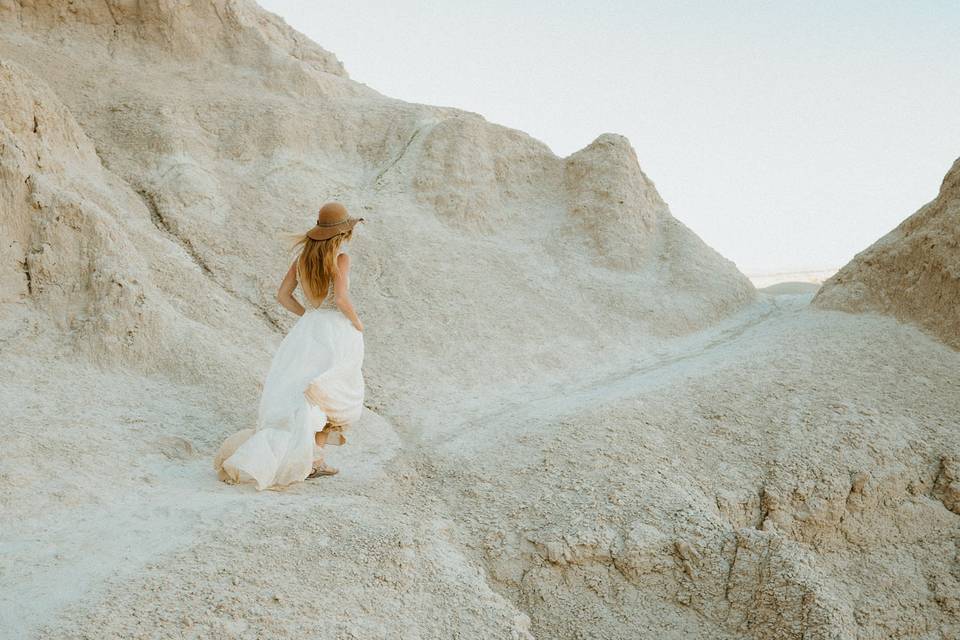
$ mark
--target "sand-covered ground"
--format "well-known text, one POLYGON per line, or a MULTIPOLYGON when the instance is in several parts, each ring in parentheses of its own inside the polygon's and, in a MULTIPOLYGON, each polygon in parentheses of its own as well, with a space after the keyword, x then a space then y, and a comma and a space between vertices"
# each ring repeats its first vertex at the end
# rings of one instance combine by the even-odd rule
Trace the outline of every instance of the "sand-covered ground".
POLYGON ((960 354, 891 319, 811 309, 808 296, 763 296, 756 304, 711 329, 570 373, 493 393, 485 404, 421 395, 416 414, 394 422, 388 411, 366 413, 350 445, 333 454, 343 473, 274 493, 217 482, 209 462, 221 432, 238 418, 193 389, 175 382, 93 369, 66 356, 36 361, 28 328, 5 344, 3 403, 14 431, 5 433, 4 533, 5 569, 0 586, 5 627, 17 637, 118 638, 186 637, 527 637, 949 637, 956 635, 960 588, 955 571, 960 525, 955 481, 960 409, 960 354), (11 459, 37 463, 10 469, 11 459))

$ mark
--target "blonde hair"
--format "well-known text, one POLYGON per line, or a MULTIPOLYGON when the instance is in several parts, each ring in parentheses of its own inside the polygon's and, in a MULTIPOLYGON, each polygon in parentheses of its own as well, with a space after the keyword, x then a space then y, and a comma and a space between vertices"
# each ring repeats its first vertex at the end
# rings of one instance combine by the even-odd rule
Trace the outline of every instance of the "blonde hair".
POLYGON ((331 284, 339 271, 336 260, 341 244, 352 237, 352 229, 324 240, 314 240, 303 234, 294 235, 291 250, 300 250, 296 259, 297 269, 297 278, 301 285, 305 296, 315 305, 319 305, 326 297, 331 284))

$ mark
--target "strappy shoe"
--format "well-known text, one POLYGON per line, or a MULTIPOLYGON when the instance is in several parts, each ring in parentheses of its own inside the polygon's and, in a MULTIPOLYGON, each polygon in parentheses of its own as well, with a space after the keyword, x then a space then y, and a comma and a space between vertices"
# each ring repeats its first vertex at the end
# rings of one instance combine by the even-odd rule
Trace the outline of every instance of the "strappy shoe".
POLYGON ((330 466, 325 463, 322 463, 312 469, 311 474, 307 476, 307 479, 313 479, 324 476, 331 476, 338 473, 339 469, 330 466))

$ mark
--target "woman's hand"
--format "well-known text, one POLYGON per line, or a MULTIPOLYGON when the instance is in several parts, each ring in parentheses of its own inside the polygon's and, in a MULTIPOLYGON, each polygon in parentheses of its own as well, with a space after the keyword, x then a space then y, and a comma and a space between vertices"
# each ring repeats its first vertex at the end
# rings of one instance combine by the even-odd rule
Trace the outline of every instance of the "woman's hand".
POLYGON ((353 324, 353 325, 356 329, 362 333, 364 329, 363 330, 363 325, 361 321, 358 318, 353 324))

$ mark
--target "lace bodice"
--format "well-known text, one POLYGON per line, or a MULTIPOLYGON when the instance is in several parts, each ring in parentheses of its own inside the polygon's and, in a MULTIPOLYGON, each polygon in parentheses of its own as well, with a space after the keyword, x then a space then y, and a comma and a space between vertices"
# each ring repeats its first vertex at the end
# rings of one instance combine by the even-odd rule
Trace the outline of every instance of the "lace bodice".
POLYGON ((325 308, 334 309, 338 309, 334 301, 334 288, 332 282, 329 287, 327 295, 324 298, 319 305, 313 305, 313 303, 308 301, 309 303, 309 308, 321 309, 325 308))

